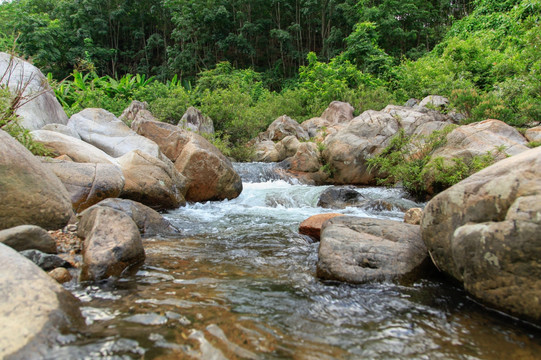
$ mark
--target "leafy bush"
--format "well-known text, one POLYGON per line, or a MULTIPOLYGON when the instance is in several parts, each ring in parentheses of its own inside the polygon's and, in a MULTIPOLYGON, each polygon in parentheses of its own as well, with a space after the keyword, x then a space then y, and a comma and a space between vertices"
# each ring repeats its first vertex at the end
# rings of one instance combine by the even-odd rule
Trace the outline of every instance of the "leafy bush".
POLYGON ((467 163, 461 159, 452 159, 452 165, 448 165, 443 158, 436 158, 431 161, 434 151, 445 144, 447 135, 456 127, 451 125, 428 136, 415 137, 407 135, 402 128, 391 140, 390 144, 379 154, 367 161, 368 166, 371 171, 378 171, 378 184, 393 185, 400 182, 406 191, 418 199, 425 199, 428 194, 427 184, 429 180, 436 187, 432 190, 437 192, 449 187, 475 172, 491 164, 494 160, 491 154, 481 157, 477 157, 467 163), (428 176, 434 177, 428 180, 428 176))

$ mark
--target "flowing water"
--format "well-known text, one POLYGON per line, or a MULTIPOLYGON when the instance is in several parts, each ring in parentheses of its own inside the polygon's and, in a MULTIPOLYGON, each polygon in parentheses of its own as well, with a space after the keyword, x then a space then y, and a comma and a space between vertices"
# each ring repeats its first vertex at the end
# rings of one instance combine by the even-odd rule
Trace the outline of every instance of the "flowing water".
POLYGON ((348 208, 344 210, 329 210, 316 207, 319 195, 325 188, 297 184, 276 174, 271 165, 257 164, 236 164, 244 182, 244 190, 239 198, 229 201, 192 204, 164 215, 184 232, 176 238, 150 238, 144 240, 147 257, 144 265, 136 272, 116 281, 90 286, 74 285, 69 289, 83 301, 83 311, 88 327, 86 333, 64 336, 65 345, 50 352, 50 359, 365 359, 533 359, 541 357, 541 331, 486 310, 468 298, 464 292, 435 273, 410 284, 380 283, 357 285, 321 281, 314 277, 318 244, 297 233, 299 223, 311 215, 332 211, 353 215, 401 220, 403 214, 399 209, 417 206, 397 189, 359 188, 359 192, 369 199, 383 200, 394 206, 384 211, 370 209, 348 208))

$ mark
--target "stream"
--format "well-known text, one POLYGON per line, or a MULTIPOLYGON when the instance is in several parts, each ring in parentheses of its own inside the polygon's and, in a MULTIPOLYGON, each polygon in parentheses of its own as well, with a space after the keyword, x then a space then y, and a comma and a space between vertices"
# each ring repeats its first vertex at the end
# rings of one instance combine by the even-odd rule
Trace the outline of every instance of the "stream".
POLYGON ((435 272, 413 283, 405 284, 388 282, 357 285, 321 281, 315 277, 318 244, 297 233, 300 222, 313 215, 326 212, 339 212, 350 215, 402 220, 404 208, 420 206, 405 198, 400 189, 374 188, 358 188, 359 192, 369 199, 386 201, 394 207, 384 211, 369 208, 323 209, 316 206, 320 193, 328 187, 305 186, 278 176, 270 164, 234 164, 245 184, 240 198, 228 201, 191 204, 163 215, 183 232, 181 236, 148 238, 143 240, 147 257, 142 267, 118 280, 88 286, 73 284, 67 286, 83 303, 82 311, 88 325, 84 333, 63 336, 63 345, 50 351, 49 359, 535 359, 541 357, 541 331, 512 319, 487 310, 472 300, 458 287, 435 272))

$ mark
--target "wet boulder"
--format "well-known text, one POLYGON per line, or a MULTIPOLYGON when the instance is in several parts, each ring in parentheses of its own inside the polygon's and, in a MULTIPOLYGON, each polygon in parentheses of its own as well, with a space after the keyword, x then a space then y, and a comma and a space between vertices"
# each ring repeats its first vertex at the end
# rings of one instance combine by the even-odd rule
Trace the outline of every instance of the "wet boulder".
POLYGON ((59 132, 47 130, 38 130, 30 132, 35 142, 36 141, 42 144, 57 155, 66 155, 75 162, 82 163, 101 163, 118 165, 117 161, 112 157, 96 147, 84 141, 72 136, 59 132))
POLYGON ((38 250, 31 249, 33 250, 24 250, 19 253, 24 256, 40 267, 42 270, 49 271, 61 267, 66 268, 71 267, 71 264, 63 259, 56 255, 51 254, 47 254, 38 250))
POLYGON ((33 225, 22 225, 3 230, 0 230, 0 242, 18 251, 33 249, 39 250, 46 253, 53 254, 57 253, 56 243, 49 233, 41 227, 33 225))
POLYGON ((7 359, 24 359, 45 358, 52 347, 58 345, 58 337, 61 332, 79 329, 84 322, 79 309, 79 301, 35 264, 7 246, 0 244, 0 306, 0 316, 2 323, 0 330, 0 358, 7 359))
POLYGON ((124 177, 121 170, 116 166, 111 164, 95 163, 78 163, 67 161, 52 159, 47 159, 42 162, 47 168, 51 169, 62 182, 69 193, 74 211, 78 213, 106 198, 113 198, 119 196, 124 186, 124 177))
POLYGON ((72 116, 68 122, 68 126, 78 133, 82 140, 93 145, 113 157, 119 157, 133 150, 139 150, 155 157, 159 156, 159 146, 151 140, 139 135, 111 113, 103 109, 92 108, 86 109, 72 116))
POLYGON ((156 142, 165 156, 175 163, 175 167, 186 179, 186 201, 202 201, 232 199, 238 197, 242 190, 242 182, 239 176, 233 168, 231 161, 220 152, 215 146, 199 135, 170 124, 158 122, 143 116, 138 116, 144 111, 140 111, 131 127, 140 134, 156 142))
POLYGON ((363 283, 377 281, 402 280, 412 280, 421 274, 427 263, 427 250, 421 238, 420 227, 396 221, 346 216, 332 218, 325 222, 322 229, 320 245, 318 253, 317 276, 322 279, 342 281, 352 283, 363 283))
POLYGON ((140 202, 156 209, 174 209, 185 205, 185 196, 187 188, 186 179, 175 167, 171 161, 162 155, 160 159, 149 155, 139 150, 135 150, 128 153, 118 159, 125 181, 120 197, 140 202))
POLYGON ((20 102, 21 106, 15 111, 19 118, 19 124, 23 127, 29 130, 35 130, 40 129, 47 124, 54 123, 67 124, 68 118, 45 77, 39 69, 27 62, 4 52, 0 52, 0 84, 5 85, 13 91, 20 89, 24 89, 20 102))
MULTIPOLYGON (((141 203, 126 199, 114 199, 110 198, 104 200, 90 208, 86 210, 91 212, 94 207, 108 207, 116 210, 121 211, 130 216, 137 226, 141 235, 147 236, 166 235, 172 235, 179 234, 180 230, 175 227, 159 213, 151 208, 141 203)), ((84 211, 80 216, 85 216, 84 211)))
POLYGON ((2 200, 0 204, 0 230, 26 224, 35 225, 48 229, 56 229, 64 227, 73 215, 69 194, 62 183, 51 170, 47 168, 23 146, 4 131, 0 130, 0 192, 2 200))
POLYGON ((189 107, 177 125, 178 126, 186 130, 195 131, 193 132, 212 134, 214 133, 214 127, 213 122, 211 118, 202 114, 201 111, 193 107, 189 107))
POLYGON ((312 216, 300 223, 299 228, 299 233, 305 235, 309 236, 316 241, 320 241, 321 230, 324 222, 334 217, 343 216, 343 214, 335 213, 327 213, 323 214, 320 214, 312 216))
POLYGON ((541 224, 541 148, 535 148, 503 160, 469 177, 434 197, 426 206, 421 223, 423 239, 437 267, 460 282, 469 293, 487 305, 513 315, 541 324, 541 283, 539 258, 541 258, 541 224))
POLYGON ((350 121, 354 118, 354 108, 349 103, 337 101, 333 101, 326 110, 322 113, 321 118, 326 120, 333 124, 342 123, 346 123, 350 121))
POLYGON ((359 206, 366 203, 367 199, 358 192, 355 187, 351 186, 334 186, 328 188, 321 193, 318 201, 317 206, 325 208, 342 209, 353 206, 359 206))
POLYGON ((84 239, 83 256, 83 263, 80 277, 81 281, 106 279, 112 276, 119 277, 125 269, 142 264, 145 258, 145 254, 138 228, 130 216, 120 211, 107 207, 98 206, 84 213, 79 223, 78 230, 78 236, 84 239))

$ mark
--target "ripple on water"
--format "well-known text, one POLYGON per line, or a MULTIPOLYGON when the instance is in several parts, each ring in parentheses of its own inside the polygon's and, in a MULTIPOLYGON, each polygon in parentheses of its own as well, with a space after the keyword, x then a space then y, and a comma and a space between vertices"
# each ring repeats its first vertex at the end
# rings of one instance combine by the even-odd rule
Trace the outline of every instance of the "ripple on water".
MULTIPOLYGON (((510 319, 498 317, 469 300, 462 291, 435 275, 410 284, 383 283, 356 285, 320 281, 315 277, 318 243, 311 244, 297 233, 299 223, 311 215, 338 210, 316 208, 317 198, 325 188, 276 181, 272 182, 246 184, 241 197, 229 201, 192 204, 164 215, 184 232, 177 238, 153 238, 143 240, 147 257, 145 264, 137 273, 127 276, 120 281, 70 289, 84 302, 83 312, 89 324, 88 331, 52 353, 52 358, 111 359, 121 358, 170 359, 182 358, 341 359, 388 359, 392 358, 433 359, 535 359, 541 352, 540 332, 515 325, 510 319)), ((421 206, 403 199, 399 189, 358 188, 364 196, 421 206)), ((345 214, 400 219, 403 214, 397 210, 374 214, 367 210, 348 208, 338 211, 345 214)))

